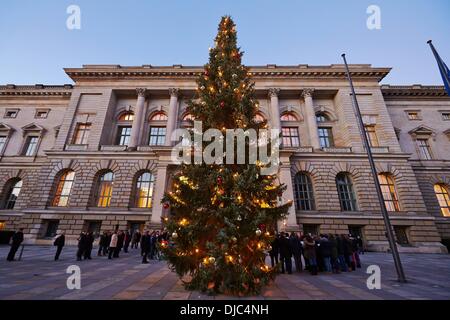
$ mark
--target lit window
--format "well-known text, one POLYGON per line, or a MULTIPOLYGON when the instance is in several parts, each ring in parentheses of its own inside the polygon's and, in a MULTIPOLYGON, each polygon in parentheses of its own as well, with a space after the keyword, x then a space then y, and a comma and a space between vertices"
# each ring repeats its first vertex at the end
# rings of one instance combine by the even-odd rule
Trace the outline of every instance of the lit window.
POLYGON ((47 110, 37 110, 35 116, 35 118, 39 119, 43 119, 47 118, 49 111, 47 110))
POLYGON ((254 116, 254 120, 256 123, 260 123, 265 121, 264 117, 259 113, 258 113, 254 116))
POLYGON ((73 144, 80 145, 84 145, 88 144, 88 140, 91 127, 91 123, 78 123, 76 127, 75 133, 73 141, 73 144))
POLYGON ((349 174, 345 173, 339 173, 336 177, 336 182, 340 203, 342 211, 355 211, 357 210, 355 194, 353 188, 353 184, 349 174))
POLYGON ((167 115, 163 112, 159 112, 155 114, 151 117, 150 121, 167 121, 168 119, 167 115))
POLYGON ((0 136, 0 154, 2 153, 5 147, 7 138, 6 136, 0 136))
POLYGON ((332 133, 332 129, 328 127, 318 127, 318 133, 320 145, 321 148, 326 148, 333 147, 334 145, 333 137, 332 133))
POLYGON ((408 119, 411 120, 420 120, 420 117, 419 112, 408 112, 407 115, 408 115, 408 119))
POLYGON ((117 144, 122 146, 130 144, 129 143, 132 127, 130 126, 119 126, 118 129, 117 144))
POLYGON ((431 160, 432 158, 431 148, 429 144, 429 140, 427 139, 417 139, 416 142, 418 148, 419 154, 419 158, 425 160, 431 160))
POLYGON ((316 122, 318 123, 325 122, 329 121, 329 117, 324 113, 322 112, 318 112, 320 113, 316 113, 316 122))
POLYGON ((53 206, 57 206, 62 207, 68 206, 70 196, 74 181, 75 177, 75 172, 71 170, 66 172, 61 176, 56 189, 55 196, 53 202, 53 206))
POLYGON ((281 121, 298 121, 296 117, 291 113, 286 113, 281 116, 281 121))
POLYGON ((164 145, 165 141, 166 129, 166 127, 157 127, 153 126, 149 128, 151 129, 150 130, 149 145, 154 146, 164 145))
POLYGON ((314 198, 313 189, 310 177, 305 173, 296 173, 294 181, 294 187, 296 206, 298 210, 307 211, 315 210, 315 203, 314 198))
POLYGON ((134 119, 134 113, 132 112, 127 112, 123 113, 119 116, 118 121, 133 121, 134 119))
POLYGON ((114 180, 114 176, 113 172, 110 172, 110 171, 105 173, 100 176, 98 181, 97 196, 97 200, 96 202, 98 207, 109 207, 112 196, 113 186, 114 180))
POLYGON ((282 142, 284 147, 299 147, 300 143, 299 142, 299 137, 298 128, 294 127, 283 127, 282 130, 282 142))
POLYGON ((4 113, 4 118, 16 118, 18 114, 19 110, 17 109, 13 109, 15 110, 6 110, 5 115, 4 113))
POLYGON ((154 185, 154 176, 149 172, 145 172, 140 175, 136 181, 136 199, 135 203, 136 207, 141 208, 152 208, 152 200, 154 185))
POLYGON ((22 180, 15 179, 6 184, 6 197, 3 206, 4 209, 13 209, 15 205, 23 184, 22 180))
POLYGON ((398 211, 400 211, 400 208, 397 194, 393 178, 390 174, 380 174, 379 173, 378 178, 382 192, 385 205, 387 210, 391 212, 398 211))
POLYGON ((450 217, 450 204, 449 189, 447 185, 441 184, 438 184, 434 185, 434 190, 438 201, 440 206, 441 212, 445 217, 450 217))
POLYGON ((194 121, 194 117, 192 115, 188 113, 189 114, 187 114, 183 117, 182 121, 194 121))
POLYGON ((35 136, 31 136, 27 137, 24 149, 24 155, 27 156, 31 156, 35 155, 37 148, 39 137, 35 136))
POLYGON ((364 125, 365 131, 369 144, 370 147, 378 147, 379 145, 379 144, 376 132, 375 127, 374 125, 364 125))

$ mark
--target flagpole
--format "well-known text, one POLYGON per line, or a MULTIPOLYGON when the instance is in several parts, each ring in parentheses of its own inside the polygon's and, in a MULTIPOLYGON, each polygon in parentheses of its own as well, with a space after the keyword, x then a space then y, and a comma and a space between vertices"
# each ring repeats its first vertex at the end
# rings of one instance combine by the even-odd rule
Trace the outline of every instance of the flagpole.
POLYGON ((370 146, 365 130, 360 109, 357 100, 355 91, 345 55, 346 54, 341 54, 344 61, 348 80, 351 88, 353 105, 356 112, 357 119, 359 126, 364 146, 367 152, 369 162, 371 169, 380 206, 385 225, 386 231, 387 236, 389 244, 393 257, 396 270, 397 271, 398 281, 402 283, 406 282, 405 274, 403 269, 398 251, 395 241, 393 232, 390 220, 385 204, 381 188, 379 184, 377 171, 370 146))
POLYGON ((428 45, 429 44, 435 58, 437 62, 438 66, 439 69, 444 82, 444 86, 446 87, 448 95, 450 96, 450 79, 448 79, 447 72, 444 67, 443 62, 440 57, 437 51, 432 43, 432 40, 427 41, 428 45))

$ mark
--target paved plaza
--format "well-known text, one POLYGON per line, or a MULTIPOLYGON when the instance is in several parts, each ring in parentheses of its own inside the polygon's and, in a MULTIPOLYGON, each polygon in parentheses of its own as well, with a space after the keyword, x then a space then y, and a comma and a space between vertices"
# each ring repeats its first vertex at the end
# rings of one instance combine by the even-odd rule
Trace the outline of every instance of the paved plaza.
MULTIPOLYGON (((92 300, 105 299, 158 299, 186 299, 199 300, 222 299, 238 299, 230 296, 211 296, 196 292, 189 292, 184 289, 181 282, 174 273, 170 271, 164 261, 152 261, 147 265, 141 264, 139 250, 133 250, 129 253, 122 253, 119 259, 111 260, 93 255, 93 260, 77 262, 75 258, 76 247, 65 247, 59 261, 53 261, 55 247, 43 246, 26 246, 21 261, 7 262, 6 257, 9 247, 0 245, 0 299, 37 300, 63 299, 67 300, 82 299, 92 300), (66 285, 67 267, 74 264, 81 267, 81 290, 69 290, 66 285)), ((370 300, 389 299, 450 299, 450 255, 418 254, 402 254, 401 256, 406 274, 409 280, 407 284, 397 283, 391 255, 384 253, 367 253, 362 256, 363 268, 354 272, 338 274, 323 274, 312 276, 306 272, 278 276, 275 282, 264 290, 260 296, 248 297, 243 299, 276 299, 351 300, 366 299, 370 300), (366 285, 367 276, 366 268, 374 263, 381 268, 381 290, 369 290, 366 285)))

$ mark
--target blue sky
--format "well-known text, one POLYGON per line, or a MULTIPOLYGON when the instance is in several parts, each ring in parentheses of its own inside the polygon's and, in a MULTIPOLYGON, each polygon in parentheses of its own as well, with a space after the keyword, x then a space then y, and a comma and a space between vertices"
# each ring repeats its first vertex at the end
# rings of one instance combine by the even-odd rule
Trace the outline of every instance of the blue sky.
POLYGON ((239 44, 245 52, 244 63, 248 65, 263 65, 271 63, 282 65, 308 64, 313 65, 327 65, 342 62, 340 54, 346 52, 349 63, 366 63, 381 67, 393 67, 392 73, 382 82, 394 84, 442 84, 437 66, 426 41, 432 39, 443 59, 450 65, 450 0, 322 0, 318 1, 292 0, 130 0, 126 1, 102 0, 40 0, 1 0, 0 8, 0 84, 12 83, 19 84, 55 84, 72 83, 61 68, 68 67, 78 67, 83 64, 160 65, 203 65, 208 59, 208 47, 212 46, 220 16, 230 13, 237 24, 239 44), (66 7, 76 3, 81 9, 81 30, 67 30, 66 25, 66 7), (366 26, 367 15, 366 10, 369 5, 378 5, 381 10, 381 30, 369 30, 366 26))

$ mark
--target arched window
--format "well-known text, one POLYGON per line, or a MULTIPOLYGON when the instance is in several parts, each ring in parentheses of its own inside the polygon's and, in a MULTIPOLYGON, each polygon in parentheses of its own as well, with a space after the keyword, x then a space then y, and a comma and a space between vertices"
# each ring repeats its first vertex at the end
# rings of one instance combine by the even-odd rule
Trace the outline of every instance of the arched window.
POLYGON ((434 190, 439 203, 441 209, 441 213, 446 217, 450 217, 450 205, 449 188, 447 185, 443 184, 435 184, 434 186, 434 190))
POLYGON ((387 210, 392 212, 396 211, 400 211, 400 208, 397 194, 395 186, 394 181, 391 174, 382 173, 378 175, 378 178, 382 192, 385 205, 387 210))
POLYGON ((75 177, 75 172, 72 170, 68 170, 60 176, 58 184, 56 188, 55 195, 52 204, 54 206, 64 207, 69 205, 69 200, 74 181, 75 177))
POLYGON ((21 179, 15 178, 8 181, 5 186, 5 197, 3 200, 3 206, 2 204, 3 209, 13 209, 21 190, 22 186, 23 183, 21 179))
POLYGON ((99 207, 109 207, 112 195, 114 180, 114 173, 110 171, 109 171, 102 173, 98 178, 97 190, 96 197, 96 205, 99 207))
POLYGON ((298 121, 297 117, 294 114, 290 113, 285 113, 280 117, 281 121, 286 121, 293 122, 298 121))
POLYGON ((158 112, 154 114, 153 114, 150 119, 150 121, 167 121, 168 119, 167 115, 163 112, 158 112))
POLYGON ((192 114, 187 113, 187 114, 184 115, 182 119, 182 121, 194 121, 194 118, 192 114))
POLYGON ((295 175, 294 182, 294 190, 295 196, 296 206, 298 210, 307 211, 315 210, 315 205, 313 189, 312 183, 309 175, 303 172, 300 172, 295 175))
POLYGON ((119 116, 118 121, 133 121, 134 119, 134 113, 132 112, 125 112, 123 113, 119 116))
POLYGON ((168 120, 168 119, 167 115, 163 112, 159 112, 154 114, 153 114, 150 119, 150 124, 149 145, 154 146, 158 146, 163 145, 165 144, 166 128, 166 124, 161 122, 164 122, 168 120))
POLYGON ((326 113, 322 112, 318 112, 317 114, 316 112, 316 122, 318 123, 330 121, 330 119, 328 115, 326 113))
POLYGON ((154 185, 154 175, 149 172, 144 172, 140 174, 136 180, 135 195, 135 206, 139 208, 152 208, 152 201, 154 185))
POLYGON ((340 202, 341 210, 344 211, 357 211, 356 199, 353 187, 353 184, 349 174, 342 172, 336 176, 336 183, 340 202))

